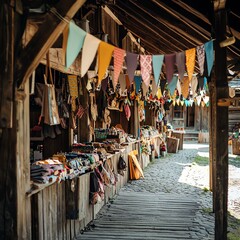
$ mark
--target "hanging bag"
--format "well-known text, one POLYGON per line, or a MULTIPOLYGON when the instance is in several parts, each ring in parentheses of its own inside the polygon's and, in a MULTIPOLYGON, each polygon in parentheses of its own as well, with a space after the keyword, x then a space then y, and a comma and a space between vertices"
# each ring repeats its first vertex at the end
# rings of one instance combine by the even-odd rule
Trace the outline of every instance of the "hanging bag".
POLYGON ((41 116, 44 117, 44 123, 50 125, 56 125, 60 124, 60 120, 58 110, 55 93, 55 87, 53 81, 49 58, 49 53, 48 53, 46 58, 47 58, 46 70, 44 76, 44 82, 45 82, 43 94, 43 104, 42 109, 41 116), (48 70, 50 74, 49 80, 50 78, 50 85, 48 82, 48 70))

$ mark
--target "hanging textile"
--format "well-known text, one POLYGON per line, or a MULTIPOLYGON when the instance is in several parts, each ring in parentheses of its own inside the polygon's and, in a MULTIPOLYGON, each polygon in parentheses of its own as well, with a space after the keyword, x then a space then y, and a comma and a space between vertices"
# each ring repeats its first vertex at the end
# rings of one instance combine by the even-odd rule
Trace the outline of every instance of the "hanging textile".
POLYGON ((105 42, 101 41, 99 45, 98 52, 98 83, 100 84, 103 78, 110 63, 112 57, 112 53, 113 53, 115 47, 105 42))
POLYGON ((129 89, 131 85, 130 82, 128 75, 125 75, 126 82, 126 86, 128 90, 129 89))
POLYGON ((170 90, 170 95, 173 96, 175 92, 175 89, 177 85, 178 79, 178 77, 174 75, 171 82, 168 84, 169 92, 170 90))
POLYGON ((84 31, 71 21, 69 25, 69 29, 67 45, 66 52, 66 68, 69 68, 76 58, 81 50, 85 38, 87 33, 84 31))
POLYGON ((86 74, 92 63, 94 59, 100 43, 101 41, 101 40, 95 37, 90 34, 87 33, 85 38, 82 51, 81 66, 81 77, 82 77, 86 74))
POLYGON ((160 88, 158 88, 156 95, 159 100, 162 96, 162 92, 160 88))
POLYGON ((122 69, 123 63, 124 62, 125 50, 123 50, 119 48, 115 48, 114 51, 114 73, 113 84, 114 90, 117 84, 120 73, 122 69))
POLYGON ((138 58, 138 54, 134 54, 134 53, 127 52, 126 55, 126 61, 127 71, 130 82, 131 83, 132 83, 134 79, 134 75, 136 68, 137 70, 138 58))
POLYGON ((63 53, 63 65, 66 66, 66 52, 68 40, 69 30, 69 25, 67 25, 63 31, 63 41, 62 45, 63 53))
POLYGON ((141 84, 142 80, 141 76, 134 76, 135 88, 136 96, 138 94, 141 87, 141 84))
POLYGON ((202 97, 200 95, 196 97, 197 105, 200 106, 202 97))
POLYGON ((148 88, 142 80, 142 85, 143 95, 145 98, 148 90, 148 88))
POLYGON ((176 55, 175 53, 173 54, 169 54, 165 55, 165 59, 166 71, 166 76, 168 83, 170 83, 172 79, 174 71, 174 68, 176 60, 176 55))
POLYGON ((197 52, 197 57, 200 70, 200 74, 202 75, 204 74, 204 70, 205 56, 205 49, 204 44, 200 46, 197 46, 196 50, 197 52))
POLYGON ((150 55, 140 55, 140 63, 142 79, 146 86, 149 87, 151 74, 152 72, 152 56, 150 55))
POLYGON ((206 56, 207 68, 208 72, 208 76, 210 76, 213 65, 214 59, 213 43, 212 39, 211 41, 208 42, 204 44, 205 48, 206 56))
POLYGON ((182 91, 182 96, 185 98, 187 98, 189 93, 189 81, 190 83, 189 78, 188 76, 184 76, 181 87, 182 91))
POLYGON ((190 81, 191 81, 194 70, 195 65, 196 49, 197 48, 193 48, 185 51, 186 55, 186 64, 188 76, 190 81))
POLYGON ((156 85, 158 84, 160 75, 162 68, 164 57, 164 55, 152 55, 152 62, 153 68, 154 78, 156 85))
POLYGON ((176 53, 176 63, 178 71, 180 81, 181 80, 182 80, 184 76, 185 70, 185 52, 178 52, 180 53, 176 53))

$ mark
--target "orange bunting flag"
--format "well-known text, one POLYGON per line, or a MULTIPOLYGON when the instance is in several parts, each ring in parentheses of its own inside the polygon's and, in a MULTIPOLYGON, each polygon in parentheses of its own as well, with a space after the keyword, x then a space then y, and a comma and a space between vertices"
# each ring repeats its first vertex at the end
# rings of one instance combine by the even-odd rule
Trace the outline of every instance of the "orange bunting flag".
POLYGON ((101 41, 101 40, 95 37, 90 34, 87 33, 83 46, 82 52, 81 65, 81 77, 82 77, 86 74, 92 63, 94 59, 100 43, 101 41))
POLYGON ((186 66, 189 79, 191 81, 194 70, 195 64, 196 52, 196 48, 193 48, 185 51, 186 55, 186 66))
POLYGON ((123 63, 124 62, 125 50, 123 50, 119 48, 115 48, 114 51, 114 75, 113 84, 114 90, 117 84, 120 73, 122 69, 123 63))
POLYGON ((150 79, 152 71, 152 56, 150 55, 140 55, 140 61, 141 71, 142 79, 146 86, 148 87, 150 83, 150 79))
POLYGON ((187 98, 189 93, 189 82, 190 84, 189 77, 188 76, 184 76, 181 87, 182 92, 182 96, 185 98, 187 98))
POLYGON ((114 52, 115 47, 105 42, 101 41, 99 45, 98 52, 98 84, 99 82, 99 85, 103 78, 110 63, 112 56, 113 50, 114 52))

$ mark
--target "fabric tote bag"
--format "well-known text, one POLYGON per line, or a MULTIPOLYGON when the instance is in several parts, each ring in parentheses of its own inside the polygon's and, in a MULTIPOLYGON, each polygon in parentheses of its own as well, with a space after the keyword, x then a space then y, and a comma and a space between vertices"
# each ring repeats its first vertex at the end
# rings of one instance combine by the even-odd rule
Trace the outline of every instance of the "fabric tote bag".
POLYGON ((55 93, 55 87, 53 83, 53 80, 51 71, 50 67, 49 54, 47 54, 47 60, 46 71, 44 75, 44 79, 45 85, 44 83, 43 100, 43 104, 42 109, 41 116, 44 117, 44 123, 50 125, 56 125, 60 124, 60 120, 58 110, 55 93), (49 72, 49 77, 50 83, 48 83, 48 70, 49 72))

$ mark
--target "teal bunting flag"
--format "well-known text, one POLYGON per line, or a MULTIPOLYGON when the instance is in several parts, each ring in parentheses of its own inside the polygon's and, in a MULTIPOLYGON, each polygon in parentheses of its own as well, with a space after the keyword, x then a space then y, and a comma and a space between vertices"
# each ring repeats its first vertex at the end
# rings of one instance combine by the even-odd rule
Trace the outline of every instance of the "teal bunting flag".
POLYGON ((207 67, 208 72, 208 76, 210 76, 214 61, 214 55, 213 46, 213 42, 212 40, 207 42, 204 45, 206 55, 207 67))
POLYGON ((156 84, 157 86, 158 84, 158 83, 162 67, 164 58, 164 55, 153 55, 152 57, 152 61, 153 69, 154 77, 156 84))
POLYGON ((168 82, 168 87, 170 91, 170 95, 173 96, 175 91, 176 86, 177 86, 178 77, 174 75, 171 82, 169 84, 168 82))
POLYGON ((142 80, 141 76, 134 76, 135 87, 135 91, 137 95, 140 89, 142 80))
POLYGON ((69 68, 76 58, 81 50, 87 33, 76 25, 74 22, 70 22, 69 27, 69 31, 67 43, 66 54, 66 68, 69 68))

